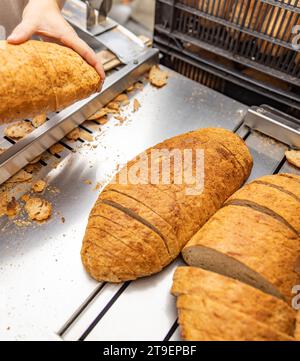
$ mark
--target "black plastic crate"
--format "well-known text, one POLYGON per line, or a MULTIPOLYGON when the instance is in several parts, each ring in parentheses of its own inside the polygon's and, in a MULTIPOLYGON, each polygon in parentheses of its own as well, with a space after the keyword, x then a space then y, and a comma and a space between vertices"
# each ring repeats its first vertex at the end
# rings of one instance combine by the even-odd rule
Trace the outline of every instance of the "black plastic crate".
MULTIPOLYGON (((295 35, 292 30, 295 25, 300 25, 300 0, 192 0, 157 0, 154 43, 166 57, 163 61, 176 70, 195 79, 204 84, 225 92, 230 90, 228 82, 245 90, 249 97, 255 98, 255 94, 259 94, 269 100, 272 105, 290 112, 300 112, 300 52, 293 47, 292 40, 295 35), (197 75, 191 71, 183 70, 182 62, 187 63, 185 70, 191 66, 196 67, 201 75, 197 75), (209 74, 214 80, 207 80, 209 74)), ((248 103, 253 102, 249 99, 248 103)))

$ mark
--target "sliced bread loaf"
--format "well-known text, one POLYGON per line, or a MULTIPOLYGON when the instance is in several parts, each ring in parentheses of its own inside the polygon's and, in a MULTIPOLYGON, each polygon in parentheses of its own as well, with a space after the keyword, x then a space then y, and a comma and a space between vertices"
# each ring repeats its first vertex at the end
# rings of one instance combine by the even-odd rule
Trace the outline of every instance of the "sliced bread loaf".
MULTIPOLYGON (((172 138, 143 153, 140 158, 144 159, 146 154, 146 162, 141 162, 139 157, 128 163, 125 174, 121 171, 98 199, 91 213, 85 236, 84 242, 94 243, 98 245, 105 244, 105 250, 110 241, 98 236, 96 230, 101 230, 117 239, 118 244, 123 244, 121 251, 116 250, 116 254, 120 255, 124 252, 140 252, 141 256, 136 261, 132 260, 131 269, 135 277, 118 277, 124 281, 134 279, 139 272, 141 276, 152 274, 160 270, 178 256, 182 248, 194 233, 200 228, 245 181, 249 175, 252 167, 252 158, 243 141, 233 133, 223 129, 203 129, 172 138), (104 222, 104 218, 115 222, 110 225, 104 222), (153 159, 152 151, 159 151, 153 159), (159 176, 153 182, 153 173, 159 176), (138 183, 136 177, 130 178, 138 173, 138 183)), ((100 263, 105 265, 105 254, 87 254, 94 251, 94 247, 85 248, 83 263, 88 259, 102 256, 100 263)), ((101 268, 92 273, 89 265, 89 273, 98 280, 110 281, 107 277, 101 279, 101 268)))
POLYGON ((209 299, 234 310, 240 312, 269 327, 283 333, 293 336, 295 328, 295 313, 291 307, 283 301, 239 281, 211 272, 199 268, 189 267, 178 267, 174 274, 172 292, 175 296, 188 295, 190 300, 195 304, 201 304, 201 299, 209 299))
MULTIPOLYGON (((299 211, 300 202, 288 193, 267 185, 254 182, 233 195, 223 208, 217 212, 191 240, 183 250, 183 257, 189 265, 201 267, 210 270, 238 279, 274 296, 290 300, 292 296, 292 288, 299 283, 299 275, 296 271, 297 262, 300 252, 300 242, 298 231, 300 226, 299 211)), ((287 183, 283 187, 292 194, 296 190, 287 183)), ((275 184, 276 178, 281 177, 280 182, 286 178, 279 176, 273 176, 275 184)))
POLYGON ((213 301, 207 297, 199 297, 195 300, 191 295, 183 295, 178 297, 177 305, 179 316, 178 321, 181 327, 181 333, 184 340, 191 341, 295 341, 293 338, 249 317, 243 313, 236 311, 230 307, 225 306, 219 302, 213 301))

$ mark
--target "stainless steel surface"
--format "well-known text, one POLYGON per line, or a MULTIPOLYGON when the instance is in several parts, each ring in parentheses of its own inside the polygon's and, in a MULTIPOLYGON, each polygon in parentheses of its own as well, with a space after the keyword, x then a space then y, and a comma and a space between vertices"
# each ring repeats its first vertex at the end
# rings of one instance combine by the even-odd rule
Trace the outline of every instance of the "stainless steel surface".
POLYGON ((97 39, 106 47, 117 56, 122 63, 126 64, 132 59, 137 57, 145 48, 145 44, 138 38, 126 29, 120 25, 119 25, 113 29, 98 36, 97 35, 97 39))
POLYGON ((257 130, 282 142, 289 145, 293 148, 300 148, 300 121, 296 119, 286 115, 268 106, 263 106, 258 107, 256 106, 251 107, 248 111, 245 118, 245 125, 249 126, 252 129, 257 130))
POLYGON ((82 29, 84 31, 88 34, 93 35, 98 35, 115 27, 118 25, 115 21, 107 17, 107 18, 100 23, 99 24, 98 11, 94 9, 97 7, 91 5, 91 0, 86 0, 83 2, 79 0, 67 0, 62 11, 65 18, 70 22, 72 26, 78 29, 82 29))
MULTIPOLYGON (((104 184, 109 181, 117 169, 118 165, 123 164, 143 150, 169 137, 198 128, 212 126, 236 129, 246 112, 247 107, 169 70, 170 76, 168 85, 161 89, 154 88, 146 82, 143 90, 131 95, 131 100, 137 97, 142 107, 136 112, 132 113, 133 106, 131 102, 126 111, 128 119, 122 126, 113 118, 97 132, 85 125, 93 134, 96 140, 91 144, 78 142, 72 143, 63 140, 74 149, 76 153, 66 149, 59 160, 51 156, 54 162, 60 162, 57 168, 49 167, 45 173, 50 187, 43 197, 53 202, 54 212, 52 219, 44 224, 31 224, 26 227, 17 227, 14 222, 4 217, 0 219, 0 339, 51 339, 56 338, 67 339, 77 339, 85 335, 85 339, 152 339, 158 340, 164 338, 176 320, 176 311, 173 297, 169 293, 173 270, 179 260, 175 262, 160 274, 128 284, 115 286, 106 284, 102 287, 88 276, 81 265, 80 250, 89 212, 98 196, 99 191, 94 190, 97 182, 104 184), (109 301, 111 306, 107 313, 103 311, 109 301), (92 185, 85 184, 85 180, 90 180, 92 185), (60 217, 66 218, 64 224, 60 217)), ((271 167, 264 172, 272 172, 271 167)))
POLYGON ((85 4, 78 0, 69 0, 64 8, 63 13, 65 17, 75 29, 81 38, 90 43, 95 50, 100 50, 104 46, 116 55, 123 64, 127 64, 133 59, 138 57, 141 53, 145 51, 145 43, 136 36, 122 26, 118 24, 108 17, 107 17, 105 21, 88 29, 86 25, 82 20, 86 15, 87 10, 85 4))
POLYGON ((95 94, 88 98, 75 104, 59 113, 55 115, 42 126, 34 131, 28 136, 15 144, 0 156, 0 184, 5 181, 34 159, 60 140, 67 134, 110 101, 118 94, 126 89, 136 81, 143 74, 150 69, 152 65, 158 62, 158 51, 154 49, 148 49, 136 59, 125 66, 118 71, 109 76, 101 93, 95 94))

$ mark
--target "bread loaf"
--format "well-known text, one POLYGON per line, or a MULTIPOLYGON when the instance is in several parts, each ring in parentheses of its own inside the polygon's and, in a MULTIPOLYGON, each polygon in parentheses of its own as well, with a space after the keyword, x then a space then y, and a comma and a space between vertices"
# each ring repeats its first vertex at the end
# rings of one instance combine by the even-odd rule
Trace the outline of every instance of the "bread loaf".
POLYGON ((223 208, 213 216, 197 234, 190 241, 183 250, 183 257, 189 265, 202 267, 242 281, 272 295, 290 300, 292 296, 292 288, 300 282, 299 275, 296 271, 297 260, 300 254, 300 208, 299 185, 300 177, 287 175, 278 175, 263 177, 246 186, 237 192, 228 200, 223 208))
MULTIPOLYGON (((202 300, 209 300, 222 306, 229 308, 235 312, 239 312, 250 318, 254 321, 262 323, 271 329, 293 336, 295 328, 295 313, 289 305, 275 297, 266 294, 252 287, 231 278, 228 278, 215 273, 192 267, 179 267, 175 272, 173 279, 172 293, 178 298, 178 306, 192 307, 191 305, 201 304, 202 300)), ((231 323, 226 327, 232 328, 231 323)))
MULTIPOLYGON (((232 4, 229 18, 233 23, 238 25, 242 27, 240 28, 247 29, 257 31, 260 29, 265 17, 267 8, 268 5, 260 1, 254 0, 237 0, 232 4)), ((242 32, 238 32, 234 29, 230 28, 230 34, 241 41, 249 39, 250 37, 248 33, 242 32)))
POLYGON ((224 306, 221 300, 217 301, 213 301, 206 297, 199 296, 195 297, 188 295, 184 295, 179 297, 177 304, 179 317, 178 321, 181 327, 181 334, 184 340, 191 341, 294 341, 294 338, 284 333, 277 331, 261 322, 259 322, 241 312, 236 311, 230 307, 224 306))
POLYGON ((0 41, 0 95, 1 99, 0 108, 0 124, 19 119, 31 117, 51 111, 58 111, 73 103, 86 97, 99 90, 101 80, 95 69, 89 65, 76 53, 71 49, 52 43, 37 41, 29 41, 20 45, 13 45, 9 44, 5 41, 0 41))
MULTIPOLYGON (((300 20, 298 14, 289 10, 286 10, 282 8, 268 5, 268 12, 264 19, 261 31, 265 34, 269 36, 274 39, 278 39, 285 42, 291 42, 293 34, 293 27, 300 24, 300 20)), ((290 50, 282 46, 276 45, 273 46, 271 42, 260 40, 258 43, 260 52, 261 52, 267 55, 271 54, 273 56, 280 56, 285 54, 290 50)), ((299 7, 298 0, 279 0, 279 2, 284 3, 290 5, 299 7)))
POLYGON ((222 205, 227 198, 242 185, 249 175, 252 167, 252 158, 247 148, 241 139, 233 133, 223 129, 203 129, 172 138, 150 149, 128 164, 105 189, 96 203, 90 215, 82 250, 82 260, 89 273, 97 280, 113 282, 129 280, 158 272, 178 256, 182 248, 191 237, 222 205), (97 245, 109 252, 112 236, 114 250, 110 252, 118 257, 111 256, 108 261, 120 267, 130 266, 131 276, 124 268, 121 275, 114 270, 114 275, 110 276, 107 272, 106 260, 108 256, 104 253, 94 252, 94 248, 86 244, 97 245), (180 172, 180 168, 196 173, 196 169, 201 169, 201 163, 204 168, 204 189, 198 189, 194 195, 188 192, 197 184, 184 177, 185 173, 180 172), (193 157, 182 158, 178 164, 176 158, 189 150, 193 152, 193 157), (198 163, 196 155, 197 150, 204 150, 204 162, 198 163), (156 169, 160 170, 158 179, 154 183, 152 177, 156 169), (139 181, 133 180, 130 176, 131 172, 139 174, 139 181), (153 159, 153 150, 160 153, 153 159), (147 162, 140 163, 145 157, 147 162), (101 265, 105 265, 103 274, 101 265), (164 167, 170 160, 169 167, 164 167), (128 170, 125 178, 124 169, 128 170), (170 158, 170 153, 176 156, 170 158), (166 183, 164 177, 169 178, 166 183), (110 237, 103 235, 103 231, 110 237), (97 234, 100 229, 102 234, 97 234))

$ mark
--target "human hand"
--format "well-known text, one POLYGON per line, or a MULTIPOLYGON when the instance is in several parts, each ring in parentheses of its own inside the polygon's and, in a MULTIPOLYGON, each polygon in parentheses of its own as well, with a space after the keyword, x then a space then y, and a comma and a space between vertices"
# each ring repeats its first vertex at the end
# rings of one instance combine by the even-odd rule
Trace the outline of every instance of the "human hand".
POLYGON ((24 9, 22 22, 17 26, 7 40, 10 44, 20 44, 30 39, 34 35, 39 35, 46 41, 53 41, 71 48, 84 58, 90 65, 94 67, 100 76, 103 84, 105 77, 105 73, 102 64, 92 49, 81 39, 79 37, 75 31, 62 16, 59 6, 59 0, 29 0, 28 4, 24 9))

